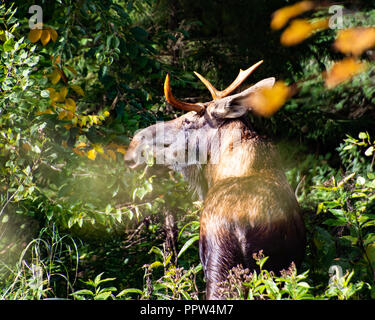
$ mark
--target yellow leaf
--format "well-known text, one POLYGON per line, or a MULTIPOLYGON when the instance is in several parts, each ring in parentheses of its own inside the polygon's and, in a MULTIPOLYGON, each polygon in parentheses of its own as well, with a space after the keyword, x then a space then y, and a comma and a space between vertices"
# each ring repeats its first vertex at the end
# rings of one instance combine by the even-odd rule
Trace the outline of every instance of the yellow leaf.
POLYGON ((86 143, 82 142, 81 142, 75 147, 79 149, 86 147, 86 143))
POLYGON ((48 29, 50 33, 51 38, 53 42, 57 42, 56 41, 58 37, 58 34, 56 30, 51 28, 48 28, 48 29))
POLYGON ((368 28, 364 27, 359 27, 357 28, 350 28, 345 30, 341 30, 338 32, 338 36, 334 44, 334 47, 341 52, 345 54, 352 54, 356 56, 360 55, 365 51, 375 46, 375 27, 368 28))
POLYGON ((68 98, 67 100, 66 98, 65 105, 66 109, 74 113, 76 110, 76 104, 74 100, 70 98, 68 98))
POLYGON ((68 147, 67 142, 68 141, 63 140, 61 144, 62 144, 63 147, 67 148, 68 147))
POLYGON ((71 124, 68 124, 64 125, 64 128, 67 130, 71 130, 69 129, 73 126, 71 124))
POLYGON ((266 117, 269 117, 279 110, 285 103, 290 95, 291 91, 289 87, 282 81, 277 81, 272 88, 264 88, 256 92, 249 97, 249 103, 256 114, 266 117))
POLYGON ((276 11, 273 15, 271 23, 271 28, 275 30, 278 30, 285 26, 286 24, 290 19, 295 17, 301 14, 314 8, 315 5, 313 1, 302 1, 290 6, 287 6, 276 11))
POLYGON ((31 29, 28 35, 28 40, 29 38, 30 42, 35 43, 40 39, 43 31, 42 29, 31 29))
POLYGON ((78 94, 82 96, 86 95, 85 94, 83 90, 80 86, 76 85, 71 85, 70 87, 78 94))
POLYGON ((61 102, 64 102, 68 92, 68 88, 66 87, 62 87, 59 92, 59 100, 57 101, 61 102))
POLYGON ((61 78, 61 76, 59 72, 55 69, 54 70, 49 76, 52 83, 52 84, 56 85, 59 81, 61 78))
POLYGON ((94 145, 94 149, 101 154, 105 153, 104 152, 104 150, 102 146, 98 145, 94 145))
POLYGON ((91 117, 93 123, 96 124, 100 124, 100 120, 99 120, 98 116, 94 115, 91 117))
POLYGON ((94 160, 95 160, 97 153, 98 152, 94 149, 90 149, 92 150, 88 151, 87 156, 89 159, 94 160))
POLYGON ((328 28, 329 19, 322 19, 314 22, 310 22, 304 19, 297 19, 292 21, 289 27, 285 30, 281 36, 281 43, 286 46, 292 46, 297 44, 305 40, 310 37, 313 33, 315 31, 328 28))
POLYGON ((107 111, 105 111, 103 114, 104 117, 107 117, 111 114, 107 111))
POLYGON ((64 110, 60 112, 58 116, 58 119, 61 120, 67 116, 67 112, 64 110))
POLYGON ((126 149, 123 147, 119 147, 115 150, 119 153, 125 154, 126 153, 126 149))
POLYGON ((82 116, 80 120, 79 119, 79 123, 80 127, 81 127, 85 126, 88 118, 87 116, 82 116))
POLYGON ((74 115, 75 114, 71 111, 68 111, 67 114, 66 118, 68 119, 66 120, 70 120, 69 121, 73 119, 74 115))
POLYGON ((327 88, 331 89, 335 87, 341 83, 350 79, 354 76, 363 71, 367 68, 365 64, 353 58, 346 58, 343 60, 335 63, 331 69, 325 75, 325 84, 327 88))
POLYGON ((107 154, 115 161, 116 161, 116 153, 112 150, 107 150, 107 154))
POLYGON ((43 46, 47 45, 51 38, 51 37, 50 33, 48 29, 44 29, 41 35, 40 39, 43 45, 43 46))
POLYGON ((76 126, 78 121, 78 117, 76 116, 74 117, 73 117, 72 121, 72 125, 76 126))

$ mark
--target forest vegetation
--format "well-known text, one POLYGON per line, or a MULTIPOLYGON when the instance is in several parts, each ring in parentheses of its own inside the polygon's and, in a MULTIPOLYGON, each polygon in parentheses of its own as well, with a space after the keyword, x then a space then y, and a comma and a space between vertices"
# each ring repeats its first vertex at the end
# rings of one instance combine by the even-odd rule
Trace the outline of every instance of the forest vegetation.
POLYGON ((165 300, 204 299, 205 284, 198 250, 200 201, 195 197, 181 175, 172 171, 161 176, 149 174, 150 160, 145 170, 129 170, 122 159, 135 132, 157 122, 172 119, 184 113, 167 105, 163 93, 164 78, 169 74, 175 95, 189 102, 210 101, 209 93, 192 72, 198 71, 218 88, 227 87, 240 71, 261 60, 265 61, 244 84, 243 88, 269 76, 279 80, 274 91, 263 93, 259 108, 265 108, 267 117, 249 114, 249 119, 259 133, 270 137, 279 149, 287 177, 298 199, 307 229, 307 248, 303 264, 297 268, 293 265, 278 276, 267 270, 267 258, 260 253, 254 256, 261 269, 252 273, 239 267, 232 270, 225 285, 227 299, 375 299, 375 3, 364 0, 334 2, 278 0, 254 1, 233 0, 229 1, 149 0, 23 0, 0 2, 0 299, 8 300, 57 298, 82 300, 87 299, 160 299, 165 300), (42 25, 36 26, 38 7, 42 9, 42 25), (175 222, 172 230, 165 221, 171 214, 175 222), (177 244, 173 249, 168 242, 171 232, 177 244))

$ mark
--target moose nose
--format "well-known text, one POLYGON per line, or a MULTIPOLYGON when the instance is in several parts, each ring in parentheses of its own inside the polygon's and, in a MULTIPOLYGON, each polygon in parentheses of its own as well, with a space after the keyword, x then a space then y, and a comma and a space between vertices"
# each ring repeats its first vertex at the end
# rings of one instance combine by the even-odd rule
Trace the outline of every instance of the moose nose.
POLYGON ((135 161, 133 156, 128 153, 127 152, 124 158, 125 164, 125 165, 132 169, 134 169, 137 165, 136 161, 135 161))

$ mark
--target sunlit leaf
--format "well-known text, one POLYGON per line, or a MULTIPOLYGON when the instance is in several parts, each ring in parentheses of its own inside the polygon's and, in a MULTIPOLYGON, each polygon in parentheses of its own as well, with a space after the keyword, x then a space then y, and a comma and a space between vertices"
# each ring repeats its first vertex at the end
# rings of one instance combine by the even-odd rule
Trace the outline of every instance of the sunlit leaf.
POLYGON ((357 28, 352 28, 344 30, 340 30, 338 33, 338 36, 334 44, 334 47, 341 52, 345 54, 352 54, 358 56, 362 54, 365 51, 374 47, 375 45, 375 27, 368 28, 362 27, 357 28))
POLYGON ((275 30, 278 30, 285 26, 290 19, 295 17, 301 14, 314 8, 315 5, 313 1, 302 1, 290 6, 287 6, 276 11, 273 15, 271 23, 271 28, 275 30))
POLYGON ((42 32, 40 39, 43 45, 43 46, 47 45, 51 38, 51 35, 48 29, 44 29, 42 32))
POLYGON ((119 147, 115 150, 119 153, 125 154, 126 153, 126 149, 123 147, 119 147))
POLYGON ((31 29, 28 35, 28 40, 29 38, 30 42, 35 43, 41 38, 43 30, 41 29, 31 29))
POLYGON ((285 103, 290 95, 291 91, 289 87, 282 81, 277 81, 272 88, 264 88, 256 92, 249 97, 249 103, 252 108, 254 113, 265 117, 269 117, 279 110, 285 103))
POLYGON ((92 150, 88 151, 87 156, 89 159, 94 160, 95 160, 97 153, 98 152, 94 149, 90 149, 92 150))
POLYGON ((98 153, 103 154, 104 152, 104 150, 102 146, 98 145, 94 145, 94 148, 98 153))
POLYGON ((353 58, 346 58, 343 60, 335 63, 331 69, 326 73, 325 78, 325 84, 327 88, 331 89, 335 87, 341 83, 350 79, 354 76, 366 70, 366 65, 363 63, 353 58))
POLYGON ((79 149, 86 147, 86 143, 82 142, 81 142, 75 147, 79 149))

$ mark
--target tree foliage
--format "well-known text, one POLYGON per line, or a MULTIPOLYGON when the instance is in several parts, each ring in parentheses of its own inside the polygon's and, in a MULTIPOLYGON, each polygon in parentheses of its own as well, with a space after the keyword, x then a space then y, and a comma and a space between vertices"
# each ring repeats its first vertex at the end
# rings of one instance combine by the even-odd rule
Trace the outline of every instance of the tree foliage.
POLYGON ((254 256, 261 268, 256 272, 235 268, 222 288, 230 299, 364 299, 375 297, 374 271, 375 267, 375 185, 374 162, 375 155, 374 108, 374 37, 375 7, 367 1, 343 2, 343 29, 329 28, 330 6, 312 1, 231 1, 230 7, 221 1, 192 2, 188 1, 86 0, 28 1, 0 4, 0 295, 2 299, 41 299, 49 297, 76 299, 199 299, 203 297, 204 281, 198 255, 200 201, 196 200, 180 175, 172 172, 159 177, 152 174, 152 158, 144 171, 134 172, 125 167, 122 159, 134 131, 149 125, 181 114, 165 105, 162 93, 163 81, 167 73, 171 74, 172 84, 179 97, 195 101, 208 101, 208 93, 193 75, 193 70, 203 74, 218 87, 224 87, 233 80, 240 70, 264 58, 263 65, 250 81, 254 82, 273 75, 280 81, 274 91, 264 92, 257 100, 265 116, 284 106, 270 118, 249 115, 257 130, 274 138, 282 154, 288 179, 296 191, 308 230, 307 254, 300 271, 292 267, 279 277, 267 271, 267 258, 260 254, 254 256), (177 248, 174 256, 166 246, 165 212, 173 212, 177 223, 177 248), (36 4, 43 8, 43 24, 40 29, 29 29, 29 7, 36 4), (330 274, 332 266, 341 272, 330 274))

